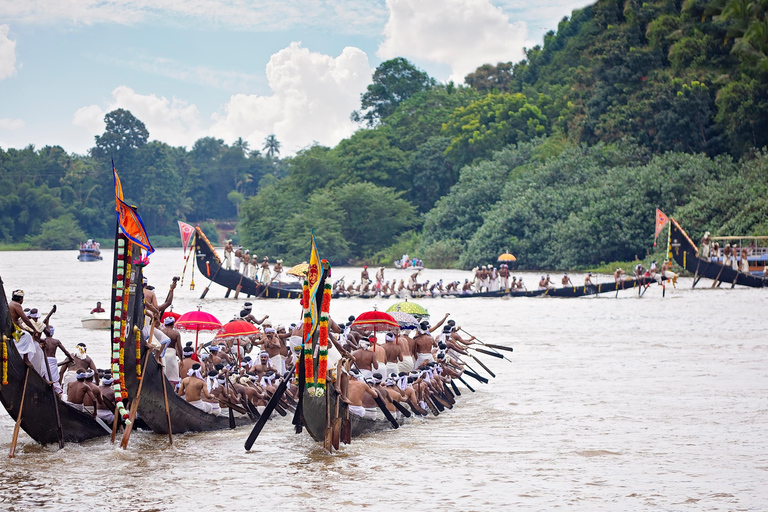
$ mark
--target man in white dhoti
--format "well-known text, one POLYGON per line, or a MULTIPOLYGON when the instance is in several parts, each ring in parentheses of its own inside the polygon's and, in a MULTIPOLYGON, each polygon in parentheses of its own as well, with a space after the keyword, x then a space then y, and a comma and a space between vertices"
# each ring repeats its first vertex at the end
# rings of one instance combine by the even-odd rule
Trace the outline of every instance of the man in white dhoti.
POLYGON ((24 294, 23 290, 16 290, 12 292, 12 299, 9 305, 12 321, 16 330, 12 336, 16 341, 16 346, 18 351, 25 363, 36 371, 48 382, 47 371, 47 361, 44 353, 36 339, 39 339, 40 331, 35 324, 24 312, 22 305, 24 298, 24 294))
POLYGON ((59 340, 54 338, 53 335, 55 330, 53 326, 48 326, 45 330, 46 337, 43 343, 43 349, 50 372, 50 376, 46 373, 45 377, 53 382, 54 389, 57 394, 61 395, 63 390, 59 382, 60 378, 59 372, 58 361, 56 355, 57 350, 61 349, 67 358, 72 359, 74 357, 70 354, 59 340))
POLYGON ((232 258, 234 249, 232 245, 232 240, 228 239, 224 248, 224 268, 228 270, 232 269, 232 258))
POLYGON ((195 363, 187 373, 189 375, 181 381, 178 393, 179 396, 183 396, 187 401, 191 405, 207 413, 216 415, 220 412, 220 408, 213 406, 214 402, 218 403, 216 399, 208 392, 206 382, 203 377, 201 371, 201 364, 195 363))
POLYGON ((699 257, 707 261, 711 260, 710 259, 711 249, 711 245, 712 241, 710 237, 710 232, 706 231, 701 241, 701 245, 699 253, 699 257))
POLYGON ((261 264, 261 274, 260 279, 264 284, 268 284, 271 281, 270 276, 269 258, 265 256, 261 264))
POLYGON ((241 272, 241 266, 242 260, 243 250, 242 246, 238 246, 234 253, 234 268, 237 272, 241 272))

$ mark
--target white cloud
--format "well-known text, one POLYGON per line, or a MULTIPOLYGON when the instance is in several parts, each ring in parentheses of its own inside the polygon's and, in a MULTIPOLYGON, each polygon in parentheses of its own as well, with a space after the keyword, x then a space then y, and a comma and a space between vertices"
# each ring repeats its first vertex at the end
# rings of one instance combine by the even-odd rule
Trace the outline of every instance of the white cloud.
POLYGON ((97 105, 91 105, 78 109, 73 116, 73 124, 84 128, 92 135, 100 135, 104 129, 103 117, 107 113, 118 108, 126 109, 145 124, 150 134, 150 138, 162 141, 175 146, 187 146, 206 133, 200 124, 200 117, 197 107, 177 98, 168 99, 164 97, 159 97, 153 94, 145 95, 137 93, 132 89, 126 86, 120 86, 112 91, 113 100, 103 109, 97 105))
POLYGON ((522 47, 531 47, 534 43, 528 40, 528 30, 525 22, 512 22, 502 9, 493 5, 489 0, 386 0, 391 15, 384 29, 385 40, 380 44, 377 54, 382 60, 400 56, 412 59, 448 65, 451 69, 450 79, 461 84, 466 75, 485 63, 493 63, 520 60, 523 56, 522 47))
POLYGON ((209 127, 205 125, 196 106, 175 98, 171 100, 153 95, 143 95, 126 86, 117 87, 112 94, 113 100, 106 106, 91 105, 80 108, 74 114, 72 123, 85 129, 89 135, 98 135, 104 132, 103 115, 117 108, 127 109, 145 124, 150 133, 150 137, 174 145, 190 146, 199 138, 207 135, 221 138, 230 143, 240 137, 248 141, 253 149, 260 149, 266 136, 273 133, 283 145, 283 157, 315 142, 332 147, 359 128, 349 120, 350 113, 359 106, 360 96, 370 82, 372 72, 366 54, 360 49, 347 47, 336 57, 311 52, 299 43, 293 44, 273 55, 265 68, 271 95, 234 94, 218 113, 212 115, 209 127))
POLYGON ((22 130, 25 126, 25 122, 21 119, 16 119, 4 118, 0 120, 0 130, 9 130, 7 131, 16 130, 22 130))
POLYGON ((9 29, 9 25, 0 25, 0 80, 10 77, 16 73, 16 52, 15 54, 16 41, 12 40, 8 37, 9 29))
POLYGON ((267 79, 273 94, 268 96, 238 94, 231 97, 221 113, 214 115, 215 123, 210 130, 210 134, 231 141, 241 136, 255 148, 261 148, 265 136, 274 133, 288 154, 315 142, 332 146, 353 133, 358 127, 349 120, 350 113, 359 106, 360 96, 370 82, 372 72, 366 53, 356 48, 348 47, 336 58, 318 53, 314 53, 295 42, 273 55, 266 67, 267 79))
POLYGON ((119 23, 156 22, 168 24, 219 27, 242 30, 280 30, 292 27, 323 27, 345 32, 364 32, 382 24, 387 12, 381 7, 381 0, 201 0, 188 1, 168 0, 8 0, 0 3, 0 19, 14 20, 26 23, 52 23, 68 21, 74 24, 119 23))

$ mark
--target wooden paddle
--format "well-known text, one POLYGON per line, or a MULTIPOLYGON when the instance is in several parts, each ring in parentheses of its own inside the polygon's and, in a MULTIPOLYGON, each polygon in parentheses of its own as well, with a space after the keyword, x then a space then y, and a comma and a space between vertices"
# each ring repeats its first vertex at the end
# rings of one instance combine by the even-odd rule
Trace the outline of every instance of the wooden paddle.
POLYGON ((471 349, 484 354, 497 358, 502 358, 503 360, 504 356, 503 355, 496 352, 492 352, 481 348, 469 347, 471 349))
MULTIPOLYGON (((132 402, 129 414, 129 418, 126 424, 121 441, 120 446, 123 450, 127 449, 129 440, 135 420, 139 403, 144 380, 143 375, 141 376, 136 396, 132 402)), ((145 354, 142 367, 146 369, 149 353, 153 350, 148 347, 145 350, 145 354)), ((149 334, 148 340, 151 340, 154 329, 154 321, 149 334)))
MULTIPOLYGON (((464 373, 465 374, 479 381, 479 382, 487 384, 489 381, 488 379, 481 376, 475 372, 471 369, 466 369, 465 368, 464 373)), ((468 364, 467 367, 469 367, 468 364)))
POLYGON ((242 287, 242 283, 243 275, 241 274, 239 282, 235 290, 235 294, 234 299, 237 300, 242 287))
POLYGON ((387 420, 388 420, 394 429, 399 428, 399 424, 387 408, 383 400, 376 390, 374 389, 376 392, 376 396, 374 399, 387 420))
POLYGON ((482 367, 483 367, 486 372, 490 374, 492 378, 495 378, 496 376, 484 363, 473 355, 469 354, 472 359, 476 361, 482 367))
POLYGON ((411 417, 411 412, 407 410, 404 406, 397 401, 393 400, 393 404, 398 411, 406 417, 409 418, 411 417))
POLYGON ((326 411, 326 422, 324 432, 324 438, 323 445, 325 450, 330 453, 332 452, 332 439, 331 416, 330 398, 328 392, 325 393, 326 411))
MULTIPOLYGON (((56 418, 57 423, 58 439, 59 448, 62 449, 64 448, 64 438, 63 429, 60 416, 58 400, 58 396, 54 389, 54 385, 50 383, 51 392, 54 403, 54 407, 56 418)), ((46 356, 46 367, 48 376, 48 380, 52 382, 52 374, 46 356)), ((94 403, 94 407, 96 406, 94 403)))
POLYGON ((507 351, 512 352, 513 352, 513 348, 499 345, 491 344, 486 344, 488 343, 484 344, 489 347, 494 349, 507 351))
POLYGON ((29 373, 29 365, 26 369, 25 376, 22 394, 17 419, 14 427, 10 449, 9 458, 14 458, 22 417, 23 407, 25 399, 26 392, 29 373))
POLYGON ((464 384, 471 392, 475 392, 475 391, 462 377, 458 377, 458 380, 464 384))
POLYGON ((454 395, 457 396, 461 396, 461 393, 459 389, 453 381, 453 379, 451 379, 450 384, 454 392, 454 395))
POLYGON ((340 396, 338 393, 336 397, 335 410, 335 414, 331 424, 332 433, 332 437, 331 439, 333 448, 337 450, 339 449, 340 441, 341 429, 342 421, 339 416, 340 408, 340 396))
MULTIPOLYGON (((219 267, 214 274, 214 275, 210 280, 208 285, 204 290, 200 297, 200 299, 204 299, 206 296, 214 279, 215 279, 218 274, 220 269, 222 268, 221 265, 219 267)), ((229 295, 228 294, 229 290, 227 293, 227 297, 229 295)))
POLYGON ((276 390, 259 419, 246 440, 244 446, 247 452, 251 449, 261 431, 275 409, 280 399, 287 389, 288 381, 289 376, 284 376, 282 381, 276 390))

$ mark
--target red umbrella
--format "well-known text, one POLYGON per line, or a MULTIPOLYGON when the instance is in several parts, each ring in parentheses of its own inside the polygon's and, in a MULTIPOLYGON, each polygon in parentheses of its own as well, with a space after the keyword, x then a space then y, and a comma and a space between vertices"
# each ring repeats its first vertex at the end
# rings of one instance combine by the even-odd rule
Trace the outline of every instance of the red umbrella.
POLYGON ((197 353, 197 348, 199 332, 200 330, 211 331, 217 331, 221 329, 222 325, 216 317, 209 313, 198 310, 196 311, 187 312, 177 319, 175 326, 177 329, 196 332, 195 353, 197 353))
POLYGON ((258 327, 244 320, 232 320, 223 326, 223 330, 214 337, 217 339, 237 339, 238 355, 238 366, 240 363, 240 337, 247 336, 259 333, 258 327))
POLYGON ((375 310, 360 314, 352 323, 352 327, 359 331, 365 331, 382 332, 386 332, 399 333, 400 328, 396 319, 388 313, 375 310))
POLYGON ((222 330, 214 337, 217 339, 233 339, 245 336, 249 336, 260 332, 258 327, 247 321, 241 320, 233 320, 223 325, 222 330))

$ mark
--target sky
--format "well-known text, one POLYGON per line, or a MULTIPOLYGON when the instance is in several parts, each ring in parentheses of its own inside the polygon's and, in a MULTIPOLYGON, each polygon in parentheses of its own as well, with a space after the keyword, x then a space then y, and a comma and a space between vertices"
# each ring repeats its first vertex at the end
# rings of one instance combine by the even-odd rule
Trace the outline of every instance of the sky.
POLYGON ((104 115, 117 108, 128 109, 147 126, 151 139, 190 148, 199 137, 212 136, 231 143, 241 136, 254 149, 262 149, 265 137, 273 133, 282 144, 282 157, 316 143, 332 147, 361 127, 349 120, 379 63, 402 56, 441 82, 463 83, 464 76, 483 64, 522 60, 523 48, 542 43, 543 35, 575 10, 593 2, 579 0, 243 0, 0 0, 0 149, 60 145, 69 153, 85 154, 104 129, 104 115))

